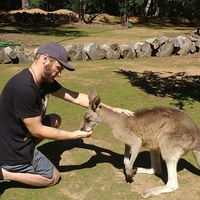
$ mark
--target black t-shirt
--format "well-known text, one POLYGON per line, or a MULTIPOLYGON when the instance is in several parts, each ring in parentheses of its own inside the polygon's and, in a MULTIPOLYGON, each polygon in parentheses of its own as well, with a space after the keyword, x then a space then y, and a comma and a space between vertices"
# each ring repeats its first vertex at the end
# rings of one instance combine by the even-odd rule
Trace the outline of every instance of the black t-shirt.
POLYGON ((4 88, 0 97, 0 165, 5 164, 13 165, 18 164, 22 164, 31 162, 33 155, 34 147, 35 149, 34 138, 30 134, 21 119, 25 118, 34 117, 42 115, 43 109, 42 102, 42 98, 49 93, 54 92, 60 89, 61 85, 56 81, 52 83, 43 83, 39 89, 37 87, 29 70, 25 69, 10 79, 4 88))

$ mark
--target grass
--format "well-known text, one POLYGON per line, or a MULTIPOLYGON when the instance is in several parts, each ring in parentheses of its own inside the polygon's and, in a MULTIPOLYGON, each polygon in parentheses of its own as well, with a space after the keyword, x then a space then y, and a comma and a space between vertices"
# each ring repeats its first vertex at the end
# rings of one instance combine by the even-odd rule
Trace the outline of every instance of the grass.
POLYGON ((186 34, 190 33, 195 30, 195 27, 172 26, 172 27, 161 25, 142 25, 134 24, 134 28, 127 29, 119 25, 85 25, 81 24, 67 25, 61 25, 61 26, 49 24, 40 24, 12 23, 0 23, 0 39, 7 40, 13 40, 13 38, 18 41, 22 44, 26 51, 30 51, 34 48, 40 45, 40 43, 47 41, 55 41, 65 45, 72 43, 84 44, 90 42, 94 42, 100 44, 110 42, 115 42, 123 44, 131 44, 138 41, 142 41, 152 37, 158 37, 164 35, 168 37, 174 37, 178 35, 186 34))
MULTIPOLYGON (((153 176, 140 176, 143 177, 132 184, 126 184, 122 171, 123 165, 122 161, 123 157, 124 145, 114 138, 109 128, 104 125, 99 125, 94 131, 93 136, 87 139, 74 141, 57 142, 45 140, 38 146, 58 167, 62 176, 61 182, 54 187, 37 189, 25 186, 21 184, 9 182, 1 182, 0 185, 1 200, 23 200, 28 199, 33 200, 37 199, 42 200, 46 199, 81 200, 102 200, 121 199, 125 200, 132 199, 141 199, 140 194, 146 186, 148 188, 164 183, 158 178, 153 176)), ((71 89, 88 94, 92 90, 96 90, 100 95, 104 103, 114 106, 126 108, 131 110, 158 105, 182 105, 185 111, 200 127, 200 109, 199 111, 200 104, 198 98, 192 94, 194 90, 198 89, 198 85, 193 84, 189 94, 182 93, 178 90, 173 93, 170 91, 160 93, 153 81, 157 74, 154 70, 158 70, 167 71, 169 67, 182 71, 186 70, 188 66, 199 67, 199 57, 190 57, 188 56, 166 58, 155 58, 127 60, 107 60, 86 62, 76 61, 69 63, 76 67, 76 72, 70 72, 64 71, 59 81, 65 86, 71 89), (146 80, 154 89, 154 93, 147 89, 144 84, 146 80), (152 70, 151 77, 148 73, 140 72, 141 69, 152 70), (136 72, 133 75, 130 71, 136 72)), ((122 42, 126 40, 132 42, 130 35, 132 31, 133 37, 148 37, 150 36, 146 33, 151 31, 152 37, 156 31, 158 35, 163 33, 156 30, 143 27, 134 29, 129 32, 122 29, 117 30, 110 27, 74 27, 71 27, 80 33, 71 42, 94 40, 101 42, 105 39, 107 34, 113 36, 112 40, 122 42), (121 38, 117 33, 123 34, 124 40, 117 38, 121 38), (143 33, 143 36, 138 36, 133 34, 143 33)), ((56 99, 52 97, 49 104, 48 112, 55 112, 61 115, 63 119, 61 129, 74 130, 78 129, 85 110, 86 109, 56 99)), ((0 92, 9 78, 27 66, 25 65, 0 65, 0 92)), ((15 33, 15 37, 25 37, 23 41, 32 38, 31 43, 38 40, 41 36, 36 33, 26 33, 24 29, 21 33, 15 33)), ((50 39, 67 41, 71 36, 60 36, 53 33, 48 36, 42 36, 44 41, 50 39)), ((174 193, 166 195, 162 199, 181 199, 182 193, 178 191, 174 193)), ((161 88, 167 88, 169 80, 162 77, 160 72, 158 82, 161 88)), ((168 28, 164 30, 173 35, 178 27, 168 28)), ((185 159, 196 166, 193 157, 189 154, 185 159)), ((8 32, 1 35, 7 39, 14 33, 8 32)), ((188 171, 179 170, 181 174, 187 175, 188 171)), ((176 82, 180 88, 182 82, 176 82)), ((182 29, 175 33, 185 32, 182 29)), ((190 26, 186 31, 187 32, 191 30, 190 26)), ((185 184, 186 189, 190 184, 185 184)), ((60 32, 63 27, 58 28, 60 32)), ((69 27, 62 31, 67 31, 69 27)), ((144 159, 148 164, 148 159, 144 159)), ((199 178, 194 175, 194 179, 199 178)))

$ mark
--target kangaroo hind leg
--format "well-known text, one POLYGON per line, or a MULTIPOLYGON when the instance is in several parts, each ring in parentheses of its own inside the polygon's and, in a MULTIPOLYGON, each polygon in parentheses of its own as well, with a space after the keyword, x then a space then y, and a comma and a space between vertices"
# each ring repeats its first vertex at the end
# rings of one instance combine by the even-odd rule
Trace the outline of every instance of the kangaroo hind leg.
POLYGON ((178 160, 171 160, 166 162, 168 175, 168 180, 166 185, 165 186, 157 187, 150 189, 142 195, 144 197, 142 198, 147 198, 153 196, 157 196, 162 193, 166 193, 171 192, 177 189, 178 189, 178 185, 177 172, 177 164, 178 160))
POLYGON ((185 150, 176 148, 170 147, 172 148, 165 148, 161 149, 161 153, 162 157, 166 163, 168 178, 167 184, 163 186, 150 189, 142 195, 145 198, 153 196, 157 196, 162 193, 168 193, 176 190, 179 186, 178 187, 177 169, 177 164, 179 159, 184 152, 184 151, 185 150))

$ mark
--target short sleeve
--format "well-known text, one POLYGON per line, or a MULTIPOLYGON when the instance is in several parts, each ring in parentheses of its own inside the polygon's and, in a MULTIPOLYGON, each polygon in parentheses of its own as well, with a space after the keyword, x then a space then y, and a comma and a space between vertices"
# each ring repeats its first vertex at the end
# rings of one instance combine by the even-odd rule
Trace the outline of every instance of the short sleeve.
POLYGON ((55 80, 51 83, 42 83, 40 90, 40 93, 44 93, 44 95, 55 92, 61 88, 62 86, 55 80))
POLYGON ((40 100, 39 96, 36 90, 32 87, 27 86, 23 86, 15 90, 15 92, 13 95, 14 108, 14 112, 17 118, 24 118, 40 116, 41 115, 40 100))

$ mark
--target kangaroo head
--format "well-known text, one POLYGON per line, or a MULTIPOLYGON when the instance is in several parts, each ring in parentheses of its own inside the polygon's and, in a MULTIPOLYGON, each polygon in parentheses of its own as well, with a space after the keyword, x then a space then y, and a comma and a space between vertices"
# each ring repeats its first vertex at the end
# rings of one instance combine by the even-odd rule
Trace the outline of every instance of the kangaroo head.
POLYGON ((89 106, 84 116, 83 120, 81 124, 81 128, 80 129, 84 131, 89 131, 93 130, 94 127, 101 122, 101 120, 99 116, 98 117, 98 112, 101 108, 100 102, 101 104, 101 99, 94 91, 90 93, 88 97, 89 101, 89 106))

